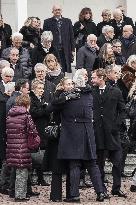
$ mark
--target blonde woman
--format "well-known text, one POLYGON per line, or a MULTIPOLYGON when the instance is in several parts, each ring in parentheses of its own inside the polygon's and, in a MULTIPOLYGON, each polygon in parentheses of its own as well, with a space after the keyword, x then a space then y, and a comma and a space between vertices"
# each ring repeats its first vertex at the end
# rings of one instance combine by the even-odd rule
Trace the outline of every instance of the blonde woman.
POLYGON ((56 85, 58 85, 60 81, 64 76, 64 74, 61 69, 61 67, 58 61, 58 60, 54 54, 47 54, 46 58, 45 56, 44 62, 47 67, 47 78, 48 80, 56 85))

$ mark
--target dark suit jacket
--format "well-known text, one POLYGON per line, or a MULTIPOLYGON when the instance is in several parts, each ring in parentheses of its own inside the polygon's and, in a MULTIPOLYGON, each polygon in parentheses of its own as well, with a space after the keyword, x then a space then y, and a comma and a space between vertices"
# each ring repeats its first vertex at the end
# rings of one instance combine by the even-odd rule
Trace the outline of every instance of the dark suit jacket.
POLYGON ((93 90, 93 97, 94 101, 93 105, 94 115, 94 128, 96 140, 96 145, 97 149, 116 150, 120 149, 120 141, 119 132, 120 125, 122 121, 125 116, 125 104, 122 95, 121 91, 117 88, 113 87, 107 84, 104 93, 100 95, 99 92, 99 88, 97 87, 96 86, 93 90))

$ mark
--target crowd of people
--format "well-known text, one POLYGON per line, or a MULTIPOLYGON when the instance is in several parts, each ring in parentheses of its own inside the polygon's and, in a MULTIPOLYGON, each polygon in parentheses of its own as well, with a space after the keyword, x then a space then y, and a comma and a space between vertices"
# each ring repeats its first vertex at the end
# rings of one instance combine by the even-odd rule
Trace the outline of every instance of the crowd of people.
MULTIPOLYGON (((62 7, 56 4, 52 8, 53 17, 44 20, 43 28, 39 17, 28 17, 19 32, 12 33, 10 25, 6 24, 1 15, 0 24, 0 164, 1 168, 0 187, 0 193, 9 195, 9 197, 14 198, 16 202, 21 202, 29 200, 31 196, 39 196, 40 193, 32 190, 33 183, 32 178, 33 169, 37 174, 37 184, 43 186, 50 186, 44 176, 44 172, 51 171, 52 175, 51 186, 50 201, 55 202, 62 202, 62 176, 66 174, 66 195, 65 202, 69 202, 76 203, 80 202, 80 195, 79 188, 89 188, 93 187, 97 195, 96 200, 102 202, 111 197, 107 191, 105 172, 104 168, 106 159, 110 160, 113 166, 112 169, 113 183, 111 194, 120 197, 126 198, 127 196, 121 189, 121 178, 126 176, 124 171, 126 158, 128 153, 136 153, 136 74, 136 44, 135 27, 131 18, 126 16, 123 7, 119 6, 112 12, 108 9, 102 10, 102 21, 96 25, 93 21, 92 9, 86 7, 81 10, 78 21, 73 25, 70 19, 62 16, 62 7), (40 136, 40 142, 39 147, 31 150, 28 144, 29 135, 40 136), (71 64, 75 59, 76 63, 75 72, 72 78, 68 77, 67 73, 72 73, 71 64), (86 170, 90 178, 89 184, 85 179, 86 170), (54 135, 46 132, 48 127, 52 128, 54 135), (129 129, 126 123, 129 120, 130 122, 129 129)), ((133 183, 129 190, 136 193, 136 173, 134 169, 133 174, 133 183)))

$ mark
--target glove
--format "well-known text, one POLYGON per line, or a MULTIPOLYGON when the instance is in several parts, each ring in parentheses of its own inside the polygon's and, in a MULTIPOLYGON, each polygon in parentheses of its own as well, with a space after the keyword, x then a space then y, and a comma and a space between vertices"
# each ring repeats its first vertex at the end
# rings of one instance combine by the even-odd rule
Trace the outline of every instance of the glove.
POLYGON ((66 96, 66 100, 75 99, 79 99, 80 98, 80 94, 78 93, 70 93, 66 96))

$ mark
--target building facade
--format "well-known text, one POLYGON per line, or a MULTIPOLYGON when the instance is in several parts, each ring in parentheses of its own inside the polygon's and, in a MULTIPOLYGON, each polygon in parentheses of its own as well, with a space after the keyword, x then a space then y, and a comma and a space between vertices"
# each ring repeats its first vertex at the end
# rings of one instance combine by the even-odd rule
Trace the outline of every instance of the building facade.
POLYGON ((83 0, 52 0, 0 0, 0 12, 2 15, 5 22, 11 25, 13 31, 18 31, 22 26, 24 22, 28 16, 37 16, 41 19, 42 23, 45 18, 48 18, 52 16, 52 6, 57 3, 58 4, 62 5, 63 9, 63 16, 71 19, 73 23, 78 20, 78 16, 80 11, 83 7, 89 7, 92 9, 94 22, 97 23, 101 21, 101 14, 102 10, 106 8, 111 10, 112 12, 118 5, 122 5, 125 7, 127 15, 133 18, 134 22, 136 21, 135 7, 136 1, 134 0, 83 0))

